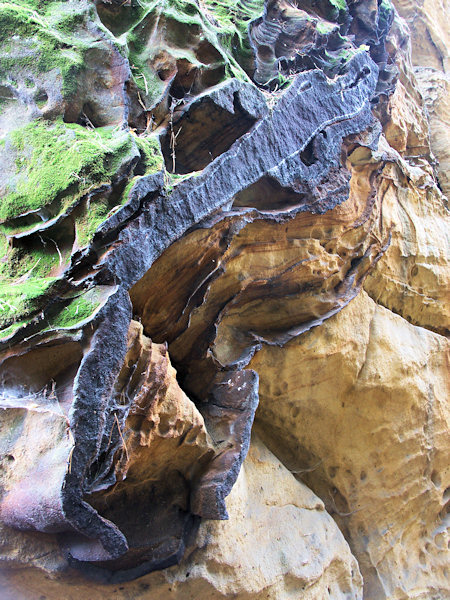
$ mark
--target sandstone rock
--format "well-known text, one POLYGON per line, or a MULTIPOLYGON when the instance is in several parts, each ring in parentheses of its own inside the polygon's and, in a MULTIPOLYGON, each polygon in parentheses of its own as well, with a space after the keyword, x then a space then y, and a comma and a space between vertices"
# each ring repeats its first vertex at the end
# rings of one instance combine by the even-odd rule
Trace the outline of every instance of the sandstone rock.
POLYGON ((447 198, 450 194, 449 172, 450 166, 449 146, 450 126, 450 103, 449 99, 450 85, 449 76, 439 71, 429 68, 423 68, 419 67, 414 71, 428 112, 431 142, 431 148, 439 163, 437 169, 440 187, 447 198))
POLYGON ((412 42, 412 55, 414 64, 434 68, 446 72, 449 65, 449 33, 447 25, 449 14, 449 8, 446 2, 430 0, 394 0, 394 4, 399 13, 407 22, 411 30, 412 42))
POLYGON ((390 146, 403 155, 410 157, 421 157, 426 156, 429 151, 429 126, 420 97, 418 94, 406 89, 402 83, 398 80, 394 92, 390 98, 387 109, 389 115, 384 130, 384 134, 390 146))
MULTIPOLYGON (((450 240, 448 231, 449 215, 445 199, 434 181, 431 171, 426 162, 422 161, 422 168, 397 159, 391 154, 393 162, 385 166, 382 171, 383 180, 378 192, 382 197, 383 227, 391 232, 391 244, 379 262, 376 269, 371 272, 365 282, 365 288, 374 300, 399 314, 412 323, 445 334, 449 330, 448 281, 448 263, 450 240)), ((387 157, 391 151, 384 146, 387 157)))
POLYGON ((364 581, 364 598, 370 599, 415 597, 420 598, 444 598, 447 590, 447 552, 446 511, 448 500, 448 429, 450 416, 447 403, 449 346, 446 338, 409 324, 402 318, 375 303, 362 292, 354 301, 320 327, 305 334, 283 348, 265 347, 258 352, 250 365, 260 373, 260 404, 256 422, 257 430, 272 450, 320 496, 344 533, 360 566, 364 581))
POLYGON ((283 83, 283 76, 292 76, 292 73, 318 66, 331 78, 337 74, 341 73, 348 58, 360 47, 366 45, 370 46, 372 59, 376 62, 380 70, 377 90, 386 92, 396 71, 387 62, 385 40, 390 28, 394 14, 390 3, 363 2, 348 3, 331 1, 319 3, 308 0, 302 3, 283 0, 270 0, 265 2, 263 14, 252 21, 249 26, 249 39, 255 55, 252 77, 256 83, 273 87, 283 83))
POLYGON ((178 599, 215 600, 232 597, 241 600, 264 598, 274 600, 303 598, 307 600, 322 598, 357 600, 361 598, 361 578, 357 564, 337 526, 324 509, 323 503, 303 484, 297 481, 256 437, 236 483, 227 501, 230 518, 228 522, 204 521, 200 527, 195 543, 196 548, 177 566, 126 584, 105 587, 70 576, 61 577, 56 574, 49 578, 35 570, 28 573, 25 579, 21 570, 4 573, 0 583, 0 592, 5 600, 20 600, 44 595, 49 600, 63 597, 69 600, 86 596, 93 600, 103 598, 105 594, 118 600, 127 598, 178 599))
MULTIPOLYGON (((179 561, 189 540, 198 528, 199 517, 227 518, 224 500, 235 481, 248 448, 252 418, 256 407, 255 378, 251 371, 246 371, 234 387, 246 389, 241 395, 217 391, 204 412, 211 438, 199 411, 179 387, 164 344, 154 344, 142 332, 142 325, 132 320, 127 332, 125 353, 116 350, 107 362, 103 357, 111 387, 110 408, 100 414, 100 404, 94 405, 95 388, 102 370, 96 365, 98 351, 103 352, 101 342, 95 336, 89 352, 84 352, 80 340, 49 335, 30 349, 25 344, 6 353, 1 364, 2 388, 0 407, 3 421, 2 458, 5 468, 1 484, 0 512, 5 534, 12 539, 6 545, 4 560, 22 565, 24 561, 40 565, 39 559, 20 550, 33 544, 29 534, 8 533, 8 528, 57 534, 65 559, 58 551, 53 559, 60 568, 67 568, 68 562, 105 581, 122 581, 179 561), (79 372, 80 363, 86 367, 84 374, 79 372), (251 405, 244 406, 247 396, 251 405)), ((40 541, 53 557, 56 538, 40 541)), ((112 340, 114 333, 110 322, 106 335, 112 340)), ((114 321, 121 323, 117 312, 114 321)), ((217 386, 228 387, 218 380, 217 386)))
POLYGON ((165 566, 184 553, 185 541, 197 522, 189 510, 191 489, 196 489, 196 482, 215 453, 214 445, 208 434, 202 417, 195 406, 181 390, 176 380, 176 372, 170 364, 166 346, 154 344, 142 334, 142 326, 132 320, 128 334, 127 352, 115 385, 116 408, 107 441, 102 439, 101 452, 112 452, 108 447, 119 438, 121 450, 111 453, 111 461, 100 461, 92 468, 85 485, 85 499, 102 517, 117 526, 125 535, 129 551, 122 560, 111 561, 107 553, 91 546, 87 541, 68 533, 60 540, 71 556, 83 568, 82 561, 95 562, 93 566, 88 566, 89 572, 108 578, 107 570, 124 574, 110 576, 123 579, 130 568, 134 577, 160 565, 165 566), (132 400, 124 422, 119 408, 128 406, 132 400))

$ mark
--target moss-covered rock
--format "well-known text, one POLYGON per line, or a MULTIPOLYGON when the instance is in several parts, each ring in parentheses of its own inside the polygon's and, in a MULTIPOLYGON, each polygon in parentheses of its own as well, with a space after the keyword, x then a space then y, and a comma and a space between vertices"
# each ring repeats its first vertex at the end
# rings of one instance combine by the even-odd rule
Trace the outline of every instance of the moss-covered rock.
MULTIPOLYGON (((287 87, 297 72, 318 66, 330 75, 341 72, 364 40, 353 41, 351 23, 365 18, 364 7, 360 2, 348 4, 345 0, 306 1, 301 4, 258 0, 131 0, 127 2, 93 2, 86 0, 17 0, 0 4, 0 280, 12 287, 11 308, 1 323, 8 329, 42 308, 46 295, 54 290, 50 282, 62 280, 83 264, 87 276, 94 263, 133 212, 139 210, 133 190, 141 178, 165 169, 157 134, 174 135, 175 111, 180 111, 211 88, 231 78, 260 81, 255 75, 261 65, 267 72, 260 82, 287 87), (272 45, 270 58, 263 54, 272 45)), ((390 3, 386 0, 378 4, 376 23, 367 35, 369 44, 377 44, 378 55, 391 17, 390 3)), ((166 192, 178 183, 166 175, 166 192)), ((171 153, 175 151, 176 139, 171 140, 171 153)))
POLYGON ((56 2, 33 0, 18 0, 14 2, 0 2, 0 42, 2 50, 0 62, 0 79, 9 79, 13 84, 17 81, 13 78, 25 73, 29 80, 33 75, 38 77, 42 74, 56 69, 62 79, 62 92, 67 96, 76 91, 76 73, 83 68, 83 55, 90 44, 89 36, 77 34, 94 14, 94 7, 82 2, 56 2))
POLYGON ((10 328, 18 319, 22 320, 34 313, 41 307, 44 300, 52 290, 55 282, 55 278, 37 278, 35 277, 21 283, 17 283, 10 281, 0 283, 0 329, 10 328))
POLYGON ((253 52, 249 40, 248 30, 250 22, 261 15, 264 9, 265 0, 242 0, 238 2, 231 0, 205 0, 204 4, 206 9, 212 15, 219 26, 220 30, 218 36, 221 44, 250 75, 253 70, 253 52))
POLYGON ((5 149, 14 154, 16 172, 6 183, 5 192, 0 209, 0 223, 31 213, 42 211, 55 201, 59 204, 58 208, 53 208, 52 212, 69 208, 81 195, 94 187, 110 181, 125 161, 136 155, 136 148, 132 136, 127 132, 115 130, 109 127, 90 130, 75 124, 67 124, 59 120, 53 123, 37 120, 12 133, 5 149))
POLYGON ((100 195, 91 199, 88 206, 86 206, 82 214, 75 220, 76 232, 76 245, 80 248, 87 246, 92 239, 96 231, 104 221, 117 212, 120 208, 129 202, 131 191, 138 180, 144 176, 152 174, 164 169, 164 163, 161 152, 159 142, 157 137, 153 136, 144 137, 132 136, 140 153, 139 169, 140 175, 131 176, 128 180, 122 192, 117 200, 110 196, 100 195))
MULTIPOLYGON (((128 201, 129 193, 138 178, 161 170, 164 164, 156 136, 140 138, 131 132, 114 127, 87 128, 77 124, 66 123, 59 117, 53 122, 41 119, 35 120, 9 134, 3 144, 2 200, 0 206, 0 329, 4 330, 2 336, 7 337, 41 310, 45 313, 47 302, 71 261, 74 250, 88 246, 101 224, 128 201)), ((54 323, 54 327, 68 327, 70 323, 82 321, 95 310, 95 302, 86 304, 81 295, 79 302, 75 300, 61 310, 54 323), (84 319, 75 319, 80 314, 84 319)), ((43 319, 40 328, 47 326, 43 319)))
MULTIPOLYGON (((223 30, 223 24, 211 17, 193 0, 184 1, 172 0, 162 3, 154 0, 139 3, 138 18, 126 35, 132 72, 135 83, 145 97, 147 106, 152 106, 161 100, 170 84, 178 97, 186 93, 195 94, 234 75, 246 76, 235 59, 229 42, 230 32, 233 38, 237 30, 235 26, 226 34, 223 30)), ((134 7, 124 8, 124 12, 130 12, 134 7)))
POLYGON ((79 327, 82 323, 92 319, 105 302, 108 295, 103 287, 99 286, 78 295, 66 302, 59 312, 48 321, 48 329, 70 329, 79 327))

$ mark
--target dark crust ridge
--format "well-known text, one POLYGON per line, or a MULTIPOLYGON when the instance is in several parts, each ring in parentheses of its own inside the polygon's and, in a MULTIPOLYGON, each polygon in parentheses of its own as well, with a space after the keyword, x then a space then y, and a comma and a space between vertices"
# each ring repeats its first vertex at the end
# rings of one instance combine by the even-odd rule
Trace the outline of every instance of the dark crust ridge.
MULTIPOLYGON (((307 180, 310 185, 320 182, 332 168, 338 164, 342 138, 363 131, 374 123, 370 102, 377 84, 378 68, 366 52, 360 52, 349 62, 346 74, 331 81, 319 70, 300 73, 292 85, 281 98, 270 115, 256 123, 252 130, 235 142, 230 149, 207 166, 199 175, 179 184, 170 195, 160 195, 144 208, 141 214, 122 230, 103 263, 119 284, 128 289, 138 281, 167 247, 191 228, 218 210, 229 207, 237 194, 267 175, 286 187, 295 186, 297 182, 307 180), (328 136, 326 156, 309 169, 302 159, 301 154, 312 140, 326 128, 328 136)), ((338 194, 326 201, 325 205, 316 205, 314 212, 322 214, 346 200, 345 194, 338 194)), ((302 210, 311 210, 311 206, 305 206, 302 210)))

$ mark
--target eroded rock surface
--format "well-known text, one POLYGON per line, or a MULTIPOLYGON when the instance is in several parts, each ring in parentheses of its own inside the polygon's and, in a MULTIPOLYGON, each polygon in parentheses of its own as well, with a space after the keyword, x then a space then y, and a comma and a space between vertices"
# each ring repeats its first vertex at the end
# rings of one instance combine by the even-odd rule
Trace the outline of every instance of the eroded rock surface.
POLYGON ((263 348, 250 365, 260 373, 260 407, 257 428, 272 449, 281 455, 285 464, 319 495, 344 532, 361 568, 367 598, 445 597, 447 586, 446 562, 448 557, 446 523, 446 511, 448 500, 448 380, 449 343, 446 338, 406 323, 402 318, 377 305, 363 292, 348 306, 318 329, 305 334, 283 348, 263 348))
POLYGON ((449 33, 446 24, 448 17, 448 5, 444 2, 434 2, 430 0, 420 0, 416 2, 412 0, 395 0, 395 5, 399 13, 405 20, 410 28, 413 45, 412 57, 415 65, 430 67, 444 71, 448 71, 449 49, 449 33))
POLYGON ((1 557, 8 570, 0 574, 5 597, 85 597, 293 599, 340 598, 445 598, 447 589, 448 339, 448 120, 445 34, 429 15, 443 10, 438 2, 397 3, 413 34, 389 2, 299 1, 61 1, 0 3, 0 167, 0 275, 1 557), (247 457, 255 413, 257 434, 247 457))
POLYGON ((245 599, 264 597, 269 599, 302 597, 311 600, 321 597, 358 600, 362 597, 362 581, 358 566, 336 524, 324 509, 323 502, 303 484, 295 480, 294 476, 275 458, 259 439, 255 438, 237 481, 228 499, 229 521, 205 521, 200 525, 195 549, 191 549, 178 566, 145 576, 136 581, 113 586, 104 586, 83 580, 73 572, 63 577, 56 574, 49 580, 37 569, 28 572, 25 583, 22 570, 10 571, 3 580, 2 593, 5 600, 38 596, 43 589, 47 598, 55 600, 63 595, 68 600, 86 596, 95 600, 108 596, 119 599, 126 598, 187 599, 201 598, 218 599, 234 596, 245 599))

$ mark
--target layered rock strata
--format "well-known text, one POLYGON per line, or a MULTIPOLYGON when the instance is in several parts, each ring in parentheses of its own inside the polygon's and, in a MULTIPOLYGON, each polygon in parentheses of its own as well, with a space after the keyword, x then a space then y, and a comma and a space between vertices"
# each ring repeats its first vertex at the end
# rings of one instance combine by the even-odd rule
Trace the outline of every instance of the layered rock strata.
POLYGON ((51 2, 25 1, 0 6, 2 53, 0 67, 2 158, 1 362, 2 476, 0 507, 4 562, 10 566, 32 568, 25 586, 14 569, 3 574, 5 597, 78 596, 209 598, 443 598, 446 593, 448 421, 446 370, 448 366, 448 211, 446 205, 445 74, 412 66, 407 27, 388 2, 194 2, 51 2), (258 437, 249 444, 255 412, 258 437))

